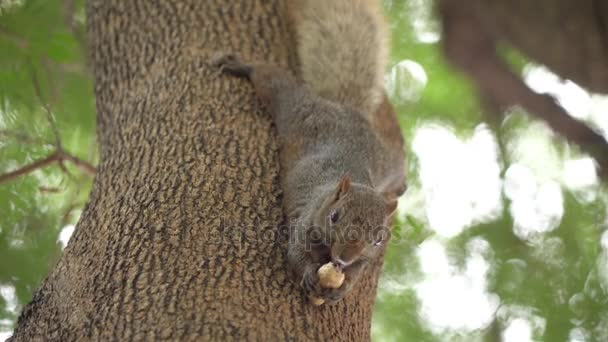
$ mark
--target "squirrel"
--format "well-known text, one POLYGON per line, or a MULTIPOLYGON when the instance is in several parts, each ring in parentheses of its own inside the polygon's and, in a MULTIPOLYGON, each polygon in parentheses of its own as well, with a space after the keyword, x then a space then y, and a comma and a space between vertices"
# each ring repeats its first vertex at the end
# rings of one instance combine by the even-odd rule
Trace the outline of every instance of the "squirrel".
POLYGON ((332 304, 342 299, 354 286, 367 266, 377 259, 390 236, 390 230, 387 226, 388 219, 396 209, 397 199, 405 190, 405 182, 403 138, 394 112, 383 88, 383 75, 386 64, 388 35, 379 4, 371 0, 299 0, 290 2, 289 9, 295 28, 301 80, 286 70, 266 63, 245 63, 230 54, 216 56, 212 62, 222 73, 247 79, 252 83, 257 96, 271 115, 277 131, 280 147, 280 175, 283 192, 283 206, 289 229, 287 264, 295 282, 300 285, 306 296, 332 304), (342 285, 337 288, 321 287, 318 271, 321 266, 330 262, 345 275, 342 285))

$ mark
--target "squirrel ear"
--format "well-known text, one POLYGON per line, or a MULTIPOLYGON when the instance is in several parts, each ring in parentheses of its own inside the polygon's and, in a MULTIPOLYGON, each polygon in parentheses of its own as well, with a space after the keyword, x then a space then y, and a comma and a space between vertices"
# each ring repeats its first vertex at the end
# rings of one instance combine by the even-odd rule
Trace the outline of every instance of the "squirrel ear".
POLYGON ((351 184, 351 177, 349 173, 345 173, 340 179, 337 187, 336 192, 335 200, 338 200, 344 197, 348 192, 350 188, 351 184))
POLYGON ((398 205, 398 200, 396 199, 392 199, 394 200, 389 200, 386 204, 385 210, 386 212, 386 217, 389 217, 393 215, 396 210, 398 205))

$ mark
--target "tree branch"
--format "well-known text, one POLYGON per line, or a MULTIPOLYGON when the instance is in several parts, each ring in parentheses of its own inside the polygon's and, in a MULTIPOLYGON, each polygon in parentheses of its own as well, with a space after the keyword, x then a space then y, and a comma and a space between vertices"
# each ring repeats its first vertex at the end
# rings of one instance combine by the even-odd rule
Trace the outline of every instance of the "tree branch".
POLYGON ((474 11, 457 1, 451 0, 443 0, 440 5, 444 31, 444 47, 447 57, 473 80, 483 95, 489 98, 489 102, 495 104, 500 112, 510 107, 519 105, 525 109, 531 114, 543 120, 555 131, 570 141, 578 144, 598 162, 603 177, 608 177, 608 143, 602 136, 583 123, 570 116, 551 96, 539 94, 530 89, 522 80, 509 69, 496 53, 496 43, 494 37, 484 30, 474 11))
POLYGON ((59 153, 55 152, 47 157, 36 161, 32 163, 13 171, 0 176, 0 184, 17 178, 28 174, 38 169, 43 168, 59 160, 59 153))
POLYGON ((7 173, 0 176, 0 184, 20 177, 28 174, 34 171, 50 165, 56 162, 60 163, 64 161, 69 161, 82 171, 90 175, 95 175, 96 169, 93 165, 85 161, 63 151, 59 150, 54 152, 50 155, 42 159, 40 159, 18 169, 7 173))
POLYGON ((41 192, 46 193, 58 193, 62 191, 62 189, 57 187, 51 187, 43 186, 39 186, 38 190, 41 192))
POLYGON ((63 160, 71 162, 74 166, 78 168, 82 171, 90 175, 95 175, 97 171, 95 166, 94 166, 88 162, 78 158, 74 156, 63 151, 61 151, 60 156, 61 156, 61 160, 63 160))
MULTIPOLYGON (((59 134, 50 106, 43 98, 41 89, 34 65, 29 61, 31 72, 32 82, 35 94, 43 107, 48 121, 54 136, 55 144, 55 151, 49 156, 43 159, 34 162, 19 169, 0 176, 0 183, 12 180, 33 171, 47 166, 54 162, 57 162, 62 171, 71 177, 70 173, 63 163, 69 161, 82 171, 93 176, 96 172, 96 168, 93 165, 70 154, 64 151, 59 134)), ((0 134, 7 136, 12 136, 19 140, 33 142, 34 140, 25 135, 1 129, 0 134)))

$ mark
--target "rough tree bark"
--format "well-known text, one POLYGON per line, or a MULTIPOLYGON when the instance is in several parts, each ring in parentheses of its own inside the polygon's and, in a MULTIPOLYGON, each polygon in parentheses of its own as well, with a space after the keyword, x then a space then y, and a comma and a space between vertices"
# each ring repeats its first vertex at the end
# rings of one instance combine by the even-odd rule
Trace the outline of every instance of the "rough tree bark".
POLYGON ((54 340, 58 341, 107 340, 365 340, 369 339, 371 315, 379 264, 342 303, 335 306, 312 307, 286 277, 284 262, 285 249, 277 230, 282 216, 278 178, 277 146, 269 117, 261 110, 247 81, 221 76, 210 67, 209 58, 217 51, 235 52, 247 59, 266 60, 288 67, 292 41, 282 1, 171 0, 159 1, 88 0, 89 41, 96 86, 100 163, 88 204, 61 259, 22 314, 13 336, 14 341, 54 340))

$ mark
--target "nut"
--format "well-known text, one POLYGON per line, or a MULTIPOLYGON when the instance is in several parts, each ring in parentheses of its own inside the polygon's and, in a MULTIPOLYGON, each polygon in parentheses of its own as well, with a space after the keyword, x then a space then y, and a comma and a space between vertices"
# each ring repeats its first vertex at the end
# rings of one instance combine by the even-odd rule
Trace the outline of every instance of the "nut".
POLYGON ((335 289, 340 287, 343 284, 345 277, 344 273, 336 267, 334 263, 328 262, 319 268, 317 272, 319 279, 320 285, 325 288, 331 288, 335 289))
POLYGON ((324 304, 325 300, 322 298, 312 296, 308 298, 312 304, 316 306, 320 306, 320 305, 324 304))

